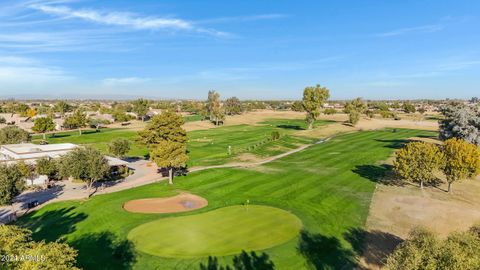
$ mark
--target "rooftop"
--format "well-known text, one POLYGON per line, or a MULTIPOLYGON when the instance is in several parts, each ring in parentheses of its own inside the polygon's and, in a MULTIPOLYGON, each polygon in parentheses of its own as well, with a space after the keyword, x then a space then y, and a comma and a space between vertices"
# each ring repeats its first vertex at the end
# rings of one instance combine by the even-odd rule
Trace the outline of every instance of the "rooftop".
POLYGON ((54 144, 46 145, 40 145, 29 143, 25 143, 21 144, 17 144, 3 145, 2 148, 4 148, 9 151, 19 155, 26 154, 30 154, 50 152, 71 150, 77 147, 77 145, 69 143, 54 144))

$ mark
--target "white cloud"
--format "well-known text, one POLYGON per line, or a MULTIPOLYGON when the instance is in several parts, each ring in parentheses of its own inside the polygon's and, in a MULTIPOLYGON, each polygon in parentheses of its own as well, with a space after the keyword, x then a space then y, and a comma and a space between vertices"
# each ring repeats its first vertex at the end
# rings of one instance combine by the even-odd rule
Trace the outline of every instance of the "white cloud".
POLYGON ((38 84, 50 83, 55 82, 72 80, 72 77, 66 74, 62 69, 45 65, 34 59, 14 56, 0 56, 0 82, 5 87, 15 88, 16 87, 34 86, 38 84))
POLYGON ((191 22, 182 19, 176 18, 143 17, 136 14, 124 12, 105 12, 89 9, 72 9, 66 6, 57 6, 33 4, 29 6, 34 9, 51 15, 62 16, 66 18, 76 18, 101 24, 117 26, 123 26, 141 30, 155 30, 166 29, 175 30, 194 31, 196 32, 219 36, 227 36, 228 34, 224 32, 217 31, 213 29, 206 29, 197 27, 191 22))
POLYGON ((196 21, 196 23, 201 23, 205 24, 210 23, 218 23, 239 22, 244 22, 253 21, 268 20, 279 19, 284 18, 289 16, 284 14, 278 14, 274 13, 272 14, 267 14, 249 15, 241 16, 225 17, 209 19, 204 20, 196 21))
POLYGON ((414 27, 406 28, 399 29, 391 31, 378 34, 377 35, 377 36, 382 37, 387 37, 403 35, 407 34, 422 33, 431 33, 440 31, 444 29, 446 25, 438 24, 434 24, 432 25, 427 25, 414 27))
POLYGON ((121 78, 106 78, 102 80, 102 84, 106 86, 111 86, 126 85, 133 84, 144 83, 152 80, 150 78, 132 77, 123 77, 121 78))

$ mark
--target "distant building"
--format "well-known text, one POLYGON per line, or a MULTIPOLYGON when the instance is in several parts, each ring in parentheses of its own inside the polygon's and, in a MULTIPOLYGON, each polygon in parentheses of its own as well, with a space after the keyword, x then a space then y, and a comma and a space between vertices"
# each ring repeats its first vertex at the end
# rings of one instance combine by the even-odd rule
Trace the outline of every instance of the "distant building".
MULTIPOLYGON (((75 144, 67 143, 43 145, 38 145, 30 143, 24 143, 20 144, 1 145, 0 149, 0 163, 9 164, 15 163, 19 161, 23 161, 26 163, 35 165, 37 160, 41 158, 45 158, 56 159, 66 154, 79 146, 75 144)), ((120 159, 108 156, 104 156, 111 168, 115 171, 120 167, 124 167, 128 166, 128 163, 120 159)), ((48 179, 44 176, 39 176, 34 179, 27 179, 26 184, 29 185, 33 184, 36 185, 40 185, 45 184, 48 179)))

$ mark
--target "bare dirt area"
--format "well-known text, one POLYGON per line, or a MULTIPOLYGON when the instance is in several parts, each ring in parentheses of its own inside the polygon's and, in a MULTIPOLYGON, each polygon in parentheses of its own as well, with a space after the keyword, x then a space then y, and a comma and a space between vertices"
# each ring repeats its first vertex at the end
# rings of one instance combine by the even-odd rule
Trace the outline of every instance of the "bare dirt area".
POLYGON ((407 184, 403 186, 388 185, 378 184, 371 203, 369 216, 366 224, 368 230, 362 263, 369 269, 380 269, 385 258, 401 240, 406 238, 410 230, 417 226, 425 227, 444 237, 453 231, 465 231, 474 224, 480 222, 480 179, 455 183, 451 195, 446 192, 446 183, 436 187, 427 187, 422 190, 416 185, 407 184))
MULTIPOLYGON (((333 115, 323 115, 318 119, 325 120, 332 120, 337 122, 314 129, 298 131, 295 135, 317 138, 322 138, 327 137, 341 133, 351 132, 365 130, 373 130, 387 128, 402 128, 413 129, 430 130, 434 131, 438 130, 438 123, 430 121, 397 120, 389 119, 384 119, 372 118, 374 119, 365 118, 361 119, 357 125, 353 126, 346 124, 348 117, 346 114, 337 114, 333 115)), ((428 141, 428 138, 416 138, 419 140, 428 141)))
POLYGON ((191 194, 187 193, 183 193, 176 196, 165 198, 154 198, 134 200, 126 202, 123 207, 126 211, 130 212, 139 213, 172 213, 192 211, 198 209, 202 208, 208 205, 208 201, 201 197, 191 194))
MULTIPOLYGON (((245 113, 241 115, 227 116, 223 126, 231 126, 245 124, 250 125, 254 125, 267 120, 272 119, 301 119, 305 118, 305 113, 300 112, 286 111, 260 110, 254 111, 245 113)), ((188 131, 201 130, 209 129, 216 127, 209 121, 197 121, 185 123, 183 127, 188 131)))

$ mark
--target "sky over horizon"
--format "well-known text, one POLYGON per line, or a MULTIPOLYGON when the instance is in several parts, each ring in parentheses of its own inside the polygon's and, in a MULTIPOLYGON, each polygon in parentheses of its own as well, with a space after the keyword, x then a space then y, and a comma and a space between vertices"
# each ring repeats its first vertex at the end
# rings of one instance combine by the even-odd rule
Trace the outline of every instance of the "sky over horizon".
POLYGON ((415 0, 397 1, 324 1, 234 0, 230 1, 204 0, 161 1, 25 0, 5 0, 0 2, 0 98, 167 98, 206 98, 208 90, 217 90, 224 98, 235 96, 244 99, 300 99, 304 87, 319 84, 330 89, 332 99, 348 99, 358 97, 369 99, 469 98, 480 94, 480 1, 415 0))

